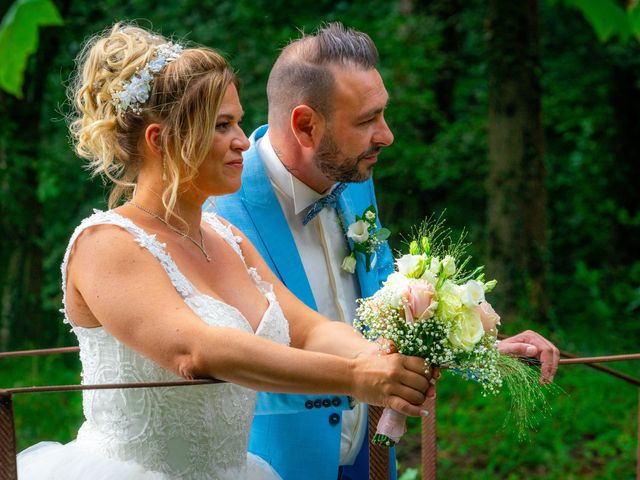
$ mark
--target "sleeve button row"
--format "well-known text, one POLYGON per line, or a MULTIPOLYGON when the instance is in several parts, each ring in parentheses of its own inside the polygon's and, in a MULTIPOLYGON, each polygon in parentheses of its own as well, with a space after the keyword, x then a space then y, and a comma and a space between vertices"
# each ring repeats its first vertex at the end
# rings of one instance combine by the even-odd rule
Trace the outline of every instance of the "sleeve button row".
POLYGON ((341 405, 342 401, 339 397, 334 397, 330 399, 329 398, 325 398, 321 400, 317 398, 315 401, 311 400, 307 400, 305 403, 305 408, 308 409, 319 408, 323 407, 328 408, 332 406, 337 407, 341 405))

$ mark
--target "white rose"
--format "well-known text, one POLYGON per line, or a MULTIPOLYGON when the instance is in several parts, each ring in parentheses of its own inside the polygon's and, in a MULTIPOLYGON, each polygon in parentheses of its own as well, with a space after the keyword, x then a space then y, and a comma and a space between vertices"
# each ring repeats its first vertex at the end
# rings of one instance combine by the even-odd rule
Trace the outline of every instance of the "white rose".
POLYGON ((424 258, 420 255, 413 255, 407 254, 396 260, 397 267, 399 272, 405 276, 414 278, 420 275, 422 268, 424 268, 424 258))
POLYGON ((449 333, 448 338, 452 345, 459 347, 467 351, 471 351, 484 335, 484 328, 480 316, 477 311, 466 309, 458 315, 449 333))
POLYGON ((355 272, 356 264, 356 259, 354 254, 353 253, 345 257, 342 263, 341 268, 347 272, 352 274, 355 272))
POLYGON ((469 280, 466 284, 462 286, 462 296, 461 298, 464 305, 470 308, 474 308, 484 301, 484 285, 474 280, 469 280))
POLYGON ((353 223, 348 227, 347 236, 355 242, 358 243, 362 243, 367 241, 369 237, 369 233, 368 229, 369 227, 369 223, 360 219, 359 221, 353 223))
POLYGON ((371 222, 373 222, 376 218, 376 214, 372 211, 370 210, 365 213, 365 218, 371 222))
POLYGON ((384 281, 384 287, 376 292, 376 296, 380 295, 382 299, 381 303, 393 308, 403 308, 403 299, 405 296, 410 280, 399 272, 394 272, 387 277, 386 281, 384 281))
POLYGON ((441 267, 440 261, 438 257, 432 257, 431 260, 430 264, 429 269, 434 275, 438 275, 440 270, 440 265, 441 267))
POLYGON ((437 279, 435 275, 429 269, 425 269, 425 270, 420 278, 433 285, 435 285, 437 281, 437 279))
POLYGON ((385 287, 386 285, 403 288, 409 283, 409 279, 399 272, 394 272, 388 276, 384 283, 385 287))
POLYGON ((441 262, 442 266, 443 274, 447 277, 449 277, 453 275, 456 271, 455 259, 451 256, 447 254, 441 262))
POLYGON ((456 317, 460 313, 463 308, 462 302, 460 296, 460 287, 448 280, 446 280, 438 292, 438 299, 439 303, 438 308, 438 313, 443 319, 448 320, 456 317))

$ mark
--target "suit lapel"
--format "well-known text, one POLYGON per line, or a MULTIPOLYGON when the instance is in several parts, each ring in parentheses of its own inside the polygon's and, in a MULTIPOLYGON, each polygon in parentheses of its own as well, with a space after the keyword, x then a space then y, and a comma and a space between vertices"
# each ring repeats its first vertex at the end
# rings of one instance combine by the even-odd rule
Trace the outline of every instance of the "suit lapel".
POLYGON ((251 139, 252 147, 245 155, 245 171, 243 177, 243 191, 242 200, 258 234, 261 238, 269 257, 266 260, 289 289, 310 308, 317 309, 316 305, 305 271, 292 235, 256 147, 254 142, 265 134, 267 127, 262 127, 255 132, 251 139))

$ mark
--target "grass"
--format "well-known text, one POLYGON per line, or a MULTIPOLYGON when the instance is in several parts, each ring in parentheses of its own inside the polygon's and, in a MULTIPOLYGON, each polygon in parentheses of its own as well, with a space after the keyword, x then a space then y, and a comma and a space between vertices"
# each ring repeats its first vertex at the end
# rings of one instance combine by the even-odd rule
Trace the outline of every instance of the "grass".
MULTIPOLYGON (((638 389, 617 379, 581 366, 564 366, 557 374, 556 383, 565 391, 550 398, 551 412, 523 442, 519 440, 516 430, 508 422, 509 399, 505 396, 482 398, 477 387, 445 373, 438 386, 438 473, 440 478, 497 479, 620 480, 635 478, 638 418, 638 389)), ((409 433, 397 447, 401 473, 405 472, 405 479, 420 478, 412 473, 411 468, 420 469, 420 424, 416 419, 410 419, 409 433)))
MULTIPOLYGON (((13 405, 17 448, 18 452, 40 441, 49 440, 65 443, 75 438, 77 431, 83 420, 82 407, 82 394, 78 392, 19 394, 13 396, 13 405)), ((77 353, 43 357, 0 359, 0 387, 5 388, 40 385, 63 385, 80 383, 80 366, 77 353)))

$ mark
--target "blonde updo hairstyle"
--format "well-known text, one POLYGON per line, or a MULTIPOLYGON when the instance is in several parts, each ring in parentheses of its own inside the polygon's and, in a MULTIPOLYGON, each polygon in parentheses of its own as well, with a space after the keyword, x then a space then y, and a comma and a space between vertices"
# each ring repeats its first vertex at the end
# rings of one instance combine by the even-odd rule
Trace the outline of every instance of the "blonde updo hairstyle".
POLYGON ((116 206, 121 199, 131 199, 142 161, 140 149, 147 126, 152 123, 161 123, 160 147, 162 152, 164 188, 161 197, 166 210, 166 219, 171 218, 180 187, 194 178, 211 145, 220 104, 228 86, 233 84, 238 88, 237 78, 224 58, 215 51, 204 47, 184 49, 178 58, 165 65, 159 73, 153 75, 148 99, 137 114, 131 110, 121 111, 112 102, 112 93, 122 90, 122 85, 155 58, 157 46, 169 42, 165 38, 134 25, 117 23, 111 29, 88 40, 77 58, 77 74, 69 89, 69 95, 75 106, 75 111, 70 123, 70 131, 78 155, 89 160, 89 167, 94 175, 101 174, 114 183, 109 198, 109 208, 116 206))

